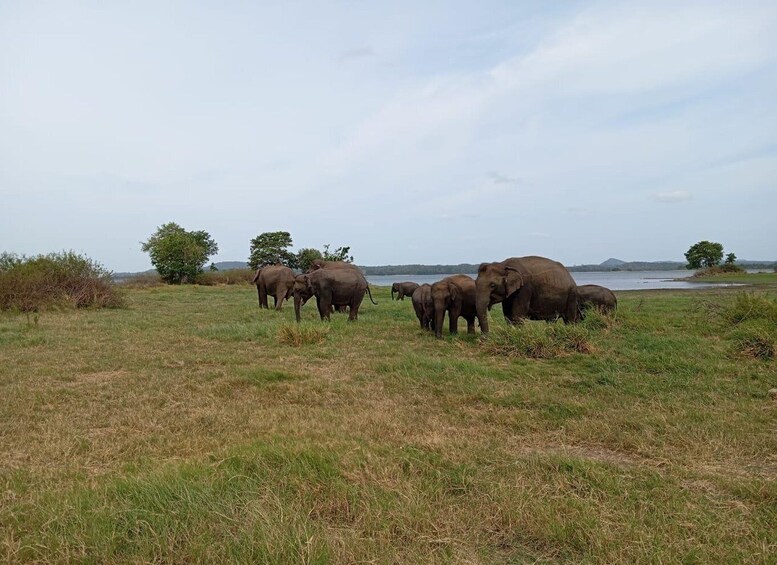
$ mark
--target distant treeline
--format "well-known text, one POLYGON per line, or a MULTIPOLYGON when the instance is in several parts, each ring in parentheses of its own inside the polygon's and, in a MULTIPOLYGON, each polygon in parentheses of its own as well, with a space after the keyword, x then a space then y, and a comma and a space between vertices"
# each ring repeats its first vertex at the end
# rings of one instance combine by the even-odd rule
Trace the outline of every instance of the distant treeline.
MULTIPOLYGON (((480 264, 463 263, 454 265, 425 265, 417 264, 373 266, 358 266, 367 275, 421 275, 452 274, 476 274, 480 264)), ((568 270, 574 272, 640 271, 686 270, 684 262, 663 261, 659 262, 653 262, 633 261, 610 265, 596 264, 567 266, 568 270)), ((746 269, 769 269, 777 267, 777 262, 759 261, 737 261, 737 265, 746 269)), ((249 266, 244 262, 219 262, 214 265, 220 271, 226 271, 234 269, 244 269, 249 266)), ((123 280, 139 273, 114 273, 112 277, 116 280, 123 280)), ((153 269, 145 273, 156 273, 153 269)))

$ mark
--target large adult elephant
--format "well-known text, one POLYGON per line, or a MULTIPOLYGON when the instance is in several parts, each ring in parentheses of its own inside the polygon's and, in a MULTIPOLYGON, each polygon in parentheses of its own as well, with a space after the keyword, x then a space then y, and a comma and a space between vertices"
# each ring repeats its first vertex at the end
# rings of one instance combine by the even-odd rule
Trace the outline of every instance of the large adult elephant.
POLYGON ((391 293, 392 300, 394 300, 394 293, 397 292, 397 300, 404 300, 405 296, 412 296, 413 292, 420 286, 416 282, 396 282, 392 284, 391 293))
POLYGON ((318 309, 321 319, 330 320, 330 313, 333 306, 349 306, 349 321, 355 321, 358 317, 358 311, 365 294, 369 289, 366 280, 362 274, 351 269, 320 269, 313 272, 300 275, 295 278, 293 290, 296 321, 300 322, 301 318, 300 313, 301 306, 312 296, 316 297, 318 309))
POLYGON ((428 330, 433 329, 434 325, 433 317, 434 313, 434 305, 432 301, 431 289, 431 285, 427 284, 423 284, 416 288, 411 297, 412 303, 417 317, 422 328, 428 330))
POLYGON ((445 278, 431 285, 431 296, 434 310, 433 317, 434 329, 436 337, 442 338, 442 328, 446 311, 448 312, 450 334, 457 334, 458 318, 463 317, 467 320, 468 333, 474 333, 474 323, 476 316, 476 283, 471 277, 464 275, 454 275, 445 278))
POLYGON ((280 310, 284 299, 288 299, 293 295, 294 273, 290 268, 282 265, 270 265, 258 269, 253 277, 252 282, 256 284, 260 308, 264 308, 269 309, 268 300, 268 296, 274 297, 274 305, 276 310, 280 310))
MULTIPOLYGON (((312 273, 319 270, 350 270, 359 274, 364 281, 364 283, 368 285, 366 278, 362 270, 352 263, 341 261, 328 261, 321 259, 317 259, 312 261, 307 273, 312 273)), ((373 299, 370 291, 369 295, 372 303, 377 304, 373 299)), ((344 311, 344 306, 341 308, 337 306, 336 307, 338 311, 344 311)))
POLYGON ((591 285, 582 285, 577 287, 578 305, 582 317, 586 309, 591 308, 595 308, 605 313, 611 313, 617 308, 617 298, 611 290, 603 286, 590 284, 591 285))
POLYGON ((476 311, 482 334, 488 333, 489 329, 487 311, 493 304, 501 303, 505 318, 510 323, 519 323, 525 318, 536 320, 550 320, 560 317, 567 323, 574 322, 579 319, 575 281, 564 266, 560 263, 547 258, 537 256, 515 257, 500 262, 484 263, 479 266, 476 284, 476 311))

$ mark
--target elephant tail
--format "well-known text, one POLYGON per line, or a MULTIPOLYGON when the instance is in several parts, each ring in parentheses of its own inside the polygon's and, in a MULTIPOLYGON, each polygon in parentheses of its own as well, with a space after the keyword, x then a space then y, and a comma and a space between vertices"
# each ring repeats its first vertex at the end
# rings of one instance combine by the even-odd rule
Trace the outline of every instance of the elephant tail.
POLYGON ((370 288, 368 284, 367 287, 367 291, 369 295, 371 302, 375 305, 377 305, 377 302, 375 302, 371 294, 370 288))

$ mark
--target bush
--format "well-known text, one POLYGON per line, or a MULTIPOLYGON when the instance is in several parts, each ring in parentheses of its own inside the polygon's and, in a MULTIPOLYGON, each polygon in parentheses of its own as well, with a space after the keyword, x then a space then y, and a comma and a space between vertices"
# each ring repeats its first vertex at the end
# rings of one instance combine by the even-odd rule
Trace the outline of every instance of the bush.
POLYGON ((733 303, 721 309, 721 316, 727 322, 734 324, 738 324, 748 320, 764 320, 777 325, 777 300, 772 299, 765 295, 752 292, 742 292, 737 295, 733 303))
POLYGON ((320 343, 326 339, 329 331, 329 326, 317 325, 294 324, 281 326, 278 331, 278 340, 280 344, 298 347, 303 345, 320 343))
POLYGON ((535 358, 554 358, 574 353, 592 353, 592 347, 589 340, 589 332, 584 326, 571 324, 535 322, 526 322, 520 325, 494 328, 484 343, 487 351, 502 355, 535 358))
POLYGON ((0 256, 0 310, 16 310, 24 312, 32 312, 55 308, 120 307, 124 304, 123 297, 112 281, 111 273, 98 263, 73 252, 62 252, 28 258, 5 253, 0 256))
POLYGON ((224 271, 207 271, 199 274, 195 280, 196 284, 207 286, 243 284, 251 283, 256 271, 249 269, 232 269, 224 271))

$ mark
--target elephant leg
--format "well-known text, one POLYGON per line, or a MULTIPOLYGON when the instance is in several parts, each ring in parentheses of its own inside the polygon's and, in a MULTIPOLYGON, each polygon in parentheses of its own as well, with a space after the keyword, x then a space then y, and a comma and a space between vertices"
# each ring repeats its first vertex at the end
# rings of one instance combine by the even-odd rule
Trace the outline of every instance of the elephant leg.
POLYGON ((449 316, 449 330, 451 334, 458 334, 458 319, 460 315, 460 308, 456 307, 451 307, 448 312, 449 316))
POLYGON ((566 324, 579 322, 581 318, 578 306, 577 290, 573 288, 568 291, 566 305, 566 309, 562 316, 566 324))
POLYGON ((261 310, 262 305, 261 300, 261 293, 260 284, 258 283, 256 285, 258 301, 261 310))
POLYGON ((267 294, 266 287, 264 283, 260 283, 259 288, 259 295, 260 307, 263 308, 269 309, 267 298, 267 294))
POLYGON ((473 316, 467 316, 465 318, 467 322, 467 333, 470 334, 474 334, 475 332, 475 317, 473 316))
POLYGON ((532 289, 529 285, 526 285, 511 296, 510 307, 509 313, 507 317, 508 323, 513 324, 520 324, 528 316, 532 289))
POLYGON ((321 296, 317 296, 317 305, 319 312, 321 320, 325 320, 330 321, 331 301, 321 296))
POLYGON ((276 287, 275 302, 275 310, 281 310, 283 302, 285 298, 285 293, 281 287, 276 287))

